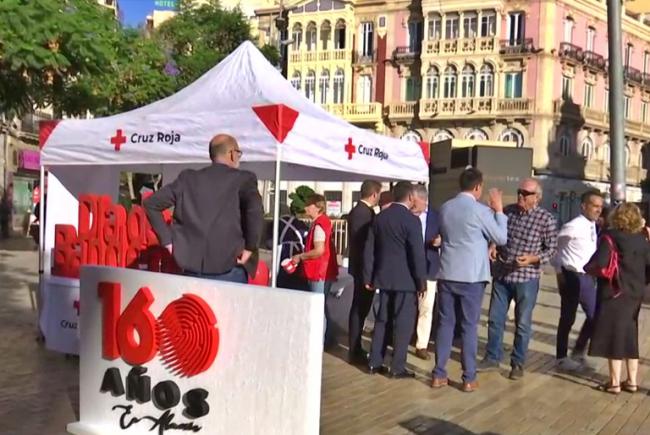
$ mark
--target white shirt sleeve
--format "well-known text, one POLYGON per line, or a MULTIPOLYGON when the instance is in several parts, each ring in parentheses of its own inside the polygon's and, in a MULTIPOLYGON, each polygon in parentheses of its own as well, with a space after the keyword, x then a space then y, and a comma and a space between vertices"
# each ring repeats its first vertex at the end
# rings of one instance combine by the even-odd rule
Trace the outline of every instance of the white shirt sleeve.
POLYGON ((315 229, 314 230, 314 242, 325 242, 326 240, 326 235, 324 231, 320 225, 316 225, 315 229))

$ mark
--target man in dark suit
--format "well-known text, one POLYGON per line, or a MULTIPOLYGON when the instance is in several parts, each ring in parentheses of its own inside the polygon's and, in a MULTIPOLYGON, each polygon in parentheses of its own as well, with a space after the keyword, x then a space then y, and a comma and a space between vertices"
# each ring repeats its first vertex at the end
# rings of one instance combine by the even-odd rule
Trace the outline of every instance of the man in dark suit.
POLYGON ((247 282, 247 274, 256 270, 251 257, 258 247, 263 228, 263 206, 257 187, 257 177, 251 172, 238 169, 242 153, 236 140, 229 135, 219 134, 210 141, 208 152, 213 164, 200 170, 186 170, 180 173, 177 179, 162 188, 143 203, 152 226, 160 241, 173 255, 178 265, 189 275, 241 283, 247 282), (165 224, 162 211, 174 206, 173 222, 171 226, 165 224))
POLYGON ((378 203, 381 190, 381 183, 373 180, 367 180, 362 183, 360 194, 361 198, 351 211, 347 218, 348 227, 349 273, 354 279, 354 293, 349 315, 349 324, 348 328, 349 340, 349 360, 354 363, 367 364, 367 359, 362 347, 362 335, 364 323, 371 307, 374 293, 365 289, 365 283, 363 277, 363 254, 369 231, 375 218, 374 208, 378 203))
POLYGON ((406 370, 405 365, 409 341, 413 331, 419 295, 423 295, 426 288, 426 276, 422 234, 420 220, 410 212, 414 201, 414 186, 408 182, 399 182, 394 188, 394 203, 375 218, 365 249, 364 262, 364 280, 369 291, 375 288, 379 289, 379 307, 376 314, 369 364, 370 374, 381 372, 385 347, 384 341, 387 321, 392 320, 394 333, 394 348, 391 369, 391 377, 396 378, 414 377, 414 373, 406 370))

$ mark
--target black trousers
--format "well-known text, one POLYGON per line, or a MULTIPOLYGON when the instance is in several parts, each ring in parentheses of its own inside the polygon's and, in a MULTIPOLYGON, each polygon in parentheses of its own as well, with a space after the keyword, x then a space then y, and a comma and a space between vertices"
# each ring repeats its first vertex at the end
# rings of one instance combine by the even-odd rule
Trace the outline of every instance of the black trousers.
POLYGON ((369 365, 375 368, 380 367, 383 363, 385 351, 387 326, 392 322, 393 330, 393 354, 391 368, 391 373, 402 373, 405 369, 408 347, 415 325, 418 302, 416 292, 379 290, 379 304, 375 321, 369 365))
POLYGON ((556 346, 556 359, 566 358, 568 351, 569 336, 576 317, 578 306, 582 307, 586 317, 585 321, 581 328, 573 351, 578 354, 584 353, 593 332, 593 327, 596 308, 596 287, 594 278, 588 275, 568 270, 563 268, 562 271, 565 283, 559 290, 561 298, 561 311, 557 333, 556 346))
POLYGON ((353 298, 349 314, 348 334, 349 342, 349 351, 351 355, 365 356, 362 346, 362 336, 364 323, 372 305, 374 291, 370 291, 365 288, 362 277, 354 277, 354 291, 353 298))

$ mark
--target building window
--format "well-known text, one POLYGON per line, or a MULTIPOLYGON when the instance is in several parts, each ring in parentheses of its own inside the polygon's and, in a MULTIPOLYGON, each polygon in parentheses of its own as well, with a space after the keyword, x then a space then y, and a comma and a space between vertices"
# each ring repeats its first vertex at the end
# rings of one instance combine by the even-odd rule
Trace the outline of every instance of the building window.
POLYGON ((523 134, 518 130, 514 128, 508 128, 503 131, 499 137, 500 141, 510 142, 514 142, 518 148, 523 147, 523 134))
POLYGON ((465 137, 465 139, 470 140, 481 141, 485 141, 488 139, 487 135, 483 130, 479 129, 471 129, 465 137))
POLYGON ((380 16, 378 22, 378 27, 381 28, 385 28, 386 26, 386 16, 380 16))
POLYGON ((581 154, 585 160, 586 161, 590 161, 593 155, 593 149, 594 147, 593 142, 590 137, 585 137, 582 142, 581 147, 581 154))
POLYGON ((412 53, 420 53, 422 44, 423 34, 423 21, 409 21, 408 25, 409 41, 409 51, 412 53))
POLYGON ((291 84, 296 90, 300 90, 301 88, 301 76, 300 72, 296 71, 295 71, 292 76, 291 80, 291 84))
POLYGON ((481 19, 481 23, 480 36, 483 37, 493 37, 496 33, 496 13, 493 11, 483 11, 481 19))
POLYGON ((315 73, 313 70, 309 70, 307 74, 305 80, 305 96, 310 100, 313 102, 315 99, 315 73))
POLYGON ((522 45, 525 37, 525 16, 524 12, 512 12, 508 14, 507 21, 507 38, 509 46, 515 46, 522 45))
POLYGON ((631 117, 631 104, 630 97, 626 96, 624 98, 624 116, 626 119, 630 119, 631 117))
POLYGON ((445 70, 443 78, 443 98, 456 98, 456 79, 457 73, 456 68, 450 65, 445 70))
POLYGON ((493 89, 494 75, 493 70, 491 66, 486 64, 481 67, 480 71, 479 80, 479 97, 493 97, 493 89))
POLYGON ((356 101, 360 103, 370 103, 372 99, 371 95, 372 91, 372 80, 371 76, 367 75, 362 75, 358 77, 357 88, 357 92, 356 101))
POLYGON ((346 45, 346 26, 345 21, 339 19, 336 24, 334 36, 334 48, 338 50, 345 49, 346 45))
POLYGON ((459 38, 459 14, 448 14, 445 18, 445 39, 455 39, 459 38))
MULTIPOLYGON (((646 51, 644 52, 643 63, 643 73, 646 74, 649 72, 650 72, 650 52, 646 51)), ((646 77, 644 77, 644 80, 646 80, 646 77)))
POLYGON ((626 46, 624 62, 625 67, 630 66, 632 58, 633 52, 633 45, 629 42, 626 46))
POLYGON ((596 32, 595 28, 591 27, 587 27, 586 44, 586 51, 593 52, 594 52, 594 46, 595 42, 596 32))
POLYGON ((602 159, 605 163, 609 164, 610 162, 611 152, 610 148, 609 143, 606 142, 602 147, 602 159))
POLYGON ((325 68, 321 73, 319 80, 319 86, 320 100, 321 104, 327 104, 329 95, 330 79, 329 71, 325 68))
POLYGON ((584 94, 584 100, 583 104, 585 108, 591 108, 593 104, 594 86, 591 84, 586 83, 585 85, 584 94))
POLYGON ((372 56, 374 49, 374 31, 372 22, 362 22, 361 25, 361 56, 372 56))
POLYGON ((307 51, 315 51, 317 42, 317 28, 315 22, 310 22, 307 26, 305 34, 305 39, 306 47, 307 51))
POLYGON ((344 101, 344 74, 343 70, 339 68, 336 72, 334 76, 333 83, 333 104, 342 104, 344 101))
POLYGON ((570 43, 574 42, 573 41, 573 30, 575 25, 574 21, 571 17, 567 17, 564 21, 564 29, 563 38, 564 38, 563 42, 570 43))
POLYGON ((440 40, 442 33, 441 28, 442 30, 442 20, 440 14, 428 14, 428 40, 440 40))
POLYGON ((505 74, 505 98, 522 98, 522 88, 523 72, 512 72, 505 74))
POLYGON ((297 23, 293 26, 292 33, 292 38, 293 40, 292 45, 292 49, 295 51, 299 50, 302 40, 302 28, 301 24, 297 23))
POLYGON ((439 78, 439 73, 436 67, 431 66, 427 71, 426 80, 426 99, 433 99, 438 98, 439 78))
POLYGON ((643 123, 647 123, 648 119, 648 103, 646 102, 642 102, 641 109, 641 120, 643 123))
POLYGON ((609 93, 608 89, 606 89, 604 95, 604 112, 607 113, 609 112, 609 93))
POLYGON ((406 80, 406 85, 405 100, 410 102, 415 101, 419 99, 421 95, 421 82, 419 77, 407 77, 406 80))
POLYGON ((474 96, 474 88, 475 72, 474 68, 470 65, 466 65, 463 69, 461 77, 461 98, 470 98, 474 96))
POLYGON ((320 31, 320 38, 321 42, 322 50, 329 50, 329 44, 331 40, 331 23, 327 20, 326 20, 321 24, 320 31))
POLYGON ((454 136, 450 131, 446 130, 439 130, 434 136, 432 140, 432 142, 437 142, 445 140, 454 139, 454 136))
POLYGON ((631 151, 629 146, 627 144, 625 147, 625 163, 626 167, 629 167, 631 163, 631 151))
POLYGON ((463 17, 463 38, 473 38, 477 36, 478 30, 478 17, 476 13, 472 12, 466 12, 463 17))
POLYGON ((562 99, 565 100, 572 100, 573 80, 573 79, 569 77, 563 76, 562 79, 562 99))
POLYGON ((570 139, 567 134, 562 134, 559 139, 559 144, 560 152, 562 156, 568 156, 570 151, 570 139))

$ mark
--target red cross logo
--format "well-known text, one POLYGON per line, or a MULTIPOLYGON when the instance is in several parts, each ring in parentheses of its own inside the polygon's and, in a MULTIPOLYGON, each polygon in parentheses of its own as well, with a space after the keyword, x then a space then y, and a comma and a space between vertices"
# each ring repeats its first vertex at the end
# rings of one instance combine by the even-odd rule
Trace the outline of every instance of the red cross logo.
POLYGON ((111 137, 110 141, 115 147, 115 151, 120 151, 122 145, 127 142, 126 136, 123 135, 123 133, 122 129, 117 129, 116 134, 115 136, 111 137))
POLYGON ((347 144, 345 146, 345 152, 347 152, 348 156, 348 160, 350 160, 352 159, 355 152, 356 152, 356 148, 355 145, 353 145, 351 136, 348 140, 347 144))

